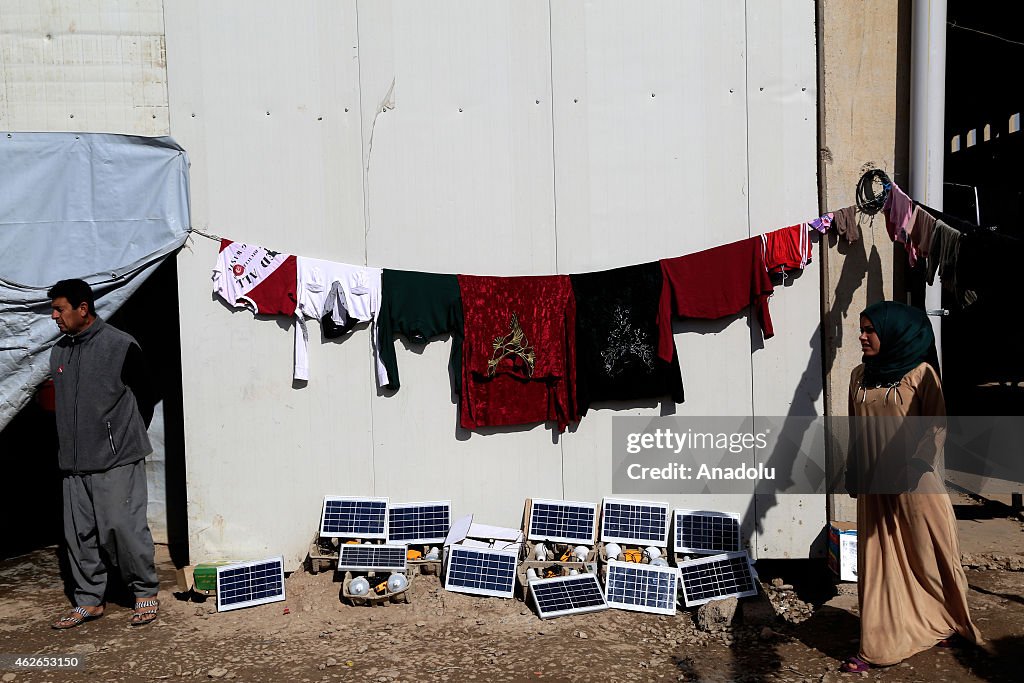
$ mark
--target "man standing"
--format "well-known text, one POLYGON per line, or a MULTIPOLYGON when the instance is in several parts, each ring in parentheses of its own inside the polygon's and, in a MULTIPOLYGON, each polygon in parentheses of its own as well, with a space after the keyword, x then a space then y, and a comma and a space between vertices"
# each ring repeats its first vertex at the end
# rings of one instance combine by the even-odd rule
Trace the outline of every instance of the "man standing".
POLYGON ((158 579, 154 562, 154 547, 147 521, 147 485, 144 459, 152 450, 146 431, 156 402, 145 376, 141 348, 132 337, 102 321, 95 312, 93 291, 85 281, 73 279, 58 282, 46 293, 51 300, 51 316, 63 334, 51 352, 50 369, 54 381, 60 468, 63 474, 63 525, 74 589, 75 607, 51 625, 58 630, 72 628, 102 616, 109 564, 117 568, 136 598, 131 625, 144 625, 156 620, 158 608, 158 579))

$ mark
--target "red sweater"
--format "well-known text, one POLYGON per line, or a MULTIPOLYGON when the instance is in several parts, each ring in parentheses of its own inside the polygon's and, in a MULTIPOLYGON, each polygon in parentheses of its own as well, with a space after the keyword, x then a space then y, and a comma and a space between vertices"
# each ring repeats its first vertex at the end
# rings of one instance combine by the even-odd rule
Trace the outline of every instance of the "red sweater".
POLYGON ((687 255, 661 260, 663 283, 659 305, 658 324, 659 339, 658 354, 663 361, 670 362, 673 354, 672 315, 691 318, 714 319, 734 314, 751 305, 755 308, 765 339, 774 336, 768 303, 773 287, 764 263, 761 237, 754 237, 687 255))
POLYGON ((556 421, 561 432, 570 422, 580 420, 575 395, 575 302, 569 276, 490 277, 459 275, 465 325, 460 423, 466 429, 488 426, 514 425, 550 421, 556 421))

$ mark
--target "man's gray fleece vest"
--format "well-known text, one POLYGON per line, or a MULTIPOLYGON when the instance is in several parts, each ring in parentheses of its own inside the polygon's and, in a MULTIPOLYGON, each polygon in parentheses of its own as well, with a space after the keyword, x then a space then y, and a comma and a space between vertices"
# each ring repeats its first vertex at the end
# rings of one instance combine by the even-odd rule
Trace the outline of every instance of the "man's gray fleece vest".
POLYGON ((75 336, 65 335, 55 344, 50 357, 50 367, 55 386, 56 404, 56 421, 59 440, 59 468, 71 473, 86 473, 102 471, 141 460, 152 451, 145 425, 132 392, 122 381, 122 370, 128 349, 137 343, 132 337, 97 318, 89 328, 75 336))

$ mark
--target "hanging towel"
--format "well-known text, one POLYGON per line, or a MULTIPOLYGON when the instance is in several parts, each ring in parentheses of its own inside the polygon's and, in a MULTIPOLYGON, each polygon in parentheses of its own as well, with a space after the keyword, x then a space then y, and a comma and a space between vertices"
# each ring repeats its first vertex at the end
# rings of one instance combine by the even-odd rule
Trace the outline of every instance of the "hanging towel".
POLYGON ((935 222, 931 235, 927 258, 927 283, 932 286, 936 273, 940 276, 942 283, 952 291, 955 284, 955 270, 961 233, 940 219, 935 222))
POLYGON ((908 237, 918 256, 927 259, 930 248, 931 240, 931 235, 936 222, 935 218, 926 210, 922 206, 918 205, 914 208, 910 222, 910 226, 908 230, 908 237))
POLYGON ((860 229, 857 219, 855 206, 850 206, 841 209, 835 213, 834 225, 838 234, 843 235, 849 244, 860 240, 860 229))
POLYGON ((892 241, 906 244, 906 229, 913 207, 913 202, 899 187, 896 183, 892 183, 891 187, 883 204, 883 212, 886 218, 887 231, 892 241))

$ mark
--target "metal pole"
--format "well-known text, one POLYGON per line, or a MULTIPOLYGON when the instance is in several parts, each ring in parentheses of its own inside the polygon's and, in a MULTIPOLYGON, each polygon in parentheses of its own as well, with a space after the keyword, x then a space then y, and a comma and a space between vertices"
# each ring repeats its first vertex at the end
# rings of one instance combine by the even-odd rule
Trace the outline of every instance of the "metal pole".
MULTIPOLYGON (((947 4, 945 0, 913 0, 912 35, 910 157, 910 196, 937 209, 943 209, 942 193, 943 189, 945 142, 944 127, 947 4)), ((925 309, 941 309, 941 283, 937 282, 931 286, 926 286, 925 309)), ((941 317, 930 317, 935 334, 936 346, 941 365, 941 317)))

